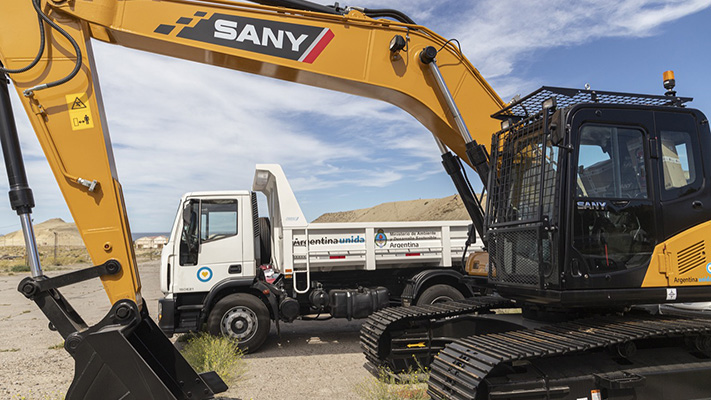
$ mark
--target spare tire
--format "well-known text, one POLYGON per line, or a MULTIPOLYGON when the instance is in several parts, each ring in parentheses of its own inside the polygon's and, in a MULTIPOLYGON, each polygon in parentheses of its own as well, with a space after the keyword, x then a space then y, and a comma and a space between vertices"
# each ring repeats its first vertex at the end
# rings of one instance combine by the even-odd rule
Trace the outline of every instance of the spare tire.
POLYGON ((260 217, 259 220, 260 235, 259 242, 260 259, 262 264, 269 264, 271 261, 271 228, 269 219, 266 217, 260 217))

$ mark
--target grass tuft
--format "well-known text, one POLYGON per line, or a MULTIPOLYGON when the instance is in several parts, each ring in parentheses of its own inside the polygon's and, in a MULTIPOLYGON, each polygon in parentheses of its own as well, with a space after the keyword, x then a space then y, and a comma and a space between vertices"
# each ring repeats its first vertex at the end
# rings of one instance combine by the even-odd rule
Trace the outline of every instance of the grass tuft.
POLYGON ((427 394, 427 386, 428 374, 426 369, 409 370, 408 372, 399 374, 397 378, 387 371, 381 368, 378 378, 370 377, 356 386, 355 391, 358 396, 364 399, 373 400, 398 400, 402 399, 421 400, 426 400, 430 398, 427 394))
POLYGON ((244 378, 246 371, 246 364, 242 357, 243 355, 242 351, 238 348, 236 340, 221 336, 214 336, 207 333, 203 333, 189 338, 182 351, 183 355, 193 368, 199 373, 214 371, 219 375, 228 386, 235 384, 244 378))
POLYGON ((28 272, 30 271, 30 267, 26 265, 15 265, 10 267, 10 271, 13 272, 28 272))
POLYGON ((64 343, 59 343, 48 347, 48 349, 52 350, 56 350, 63 349, 64 347, 64 343))
POLYGON ((10 400, 65 400, 65 395, 59 391, 48 393, 33 393, 31 390, 29 393, 20 395, 13 395, 10 400))

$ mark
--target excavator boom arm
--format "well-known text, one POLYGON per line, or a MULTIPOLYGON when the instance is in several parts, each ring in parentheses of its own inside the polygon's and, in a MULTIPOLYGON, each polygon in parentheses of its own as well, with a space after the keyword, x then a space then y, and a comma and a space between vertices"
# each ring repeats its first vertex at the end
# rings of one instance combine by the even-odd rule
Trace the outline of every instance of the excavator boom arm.
MULTIPOLYGON (((465 160, 465 142, 429 68, 419 60, 420 50, 430 46, 440 51, 436 55, 439 68, 477 142, 486 144, 498 124, 488 117, 503 105, 499 97, 454 45, 424 27, 383 19, 371 19, 355 9, 344 15, 328 14, 220 0, 199 2, 184 0, 75 0, 42 3, 44 12, 71 36, 75 44, 52 29, 46 29, 47 48, 36 66, 28 71, 10 75, 18 92, 32 91, 31 95, 20 97, 94 263, 100 264, 110 259, 118 260, 124 268, 120 275, 101 277, 111 302, 126 298, 140 303, 140 283, 132 251, 130 232, 113 155, 92 52, 90 38, 141 50, 387 101, 412 114, 442 142, 465 160), (34 87, 66 77, 79 64, 79 72, 66 83, 45 89, 31 91, 34 87), (393 53, 388 46, 396 35, 407 38, 405 49, 393 53), (81 62, 77 65, 75 45, 81 51, 81 62)), ((0 60, 8 69, 20 68, 35 56, 40 37, 31 0, 10 0, 0 18, 0 60)))

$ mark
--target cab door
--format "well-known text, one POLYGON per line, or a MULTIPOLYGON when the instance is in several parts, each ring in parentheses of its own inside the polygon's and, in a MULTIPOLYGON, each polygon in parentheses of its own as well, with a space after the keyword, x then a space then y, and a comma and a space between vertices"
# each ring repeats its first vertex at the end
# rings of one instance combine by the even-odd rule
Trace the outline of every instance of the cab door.
POLYGON ((571 236, 569 277, 567 284, 569 288, 630 288, 639 287, 658 239, 654 182, 650 171, 653 167, 650 157, 649 144, 654 134, 652 113, 647 111, 602 108, 598 109, 586 108, 578 111, 573 118, 572 131, 575 151, 572 160, 574 167, 570 179, 572 201, 570 212, 571 236))
POLYGON ((239 277, 243 275, 243 236, 241 227, 240 214, 241 199, 230 198, 226 199, 214 199, 192 199, 185 204, 179 257, 180 263, 177 272, 181 276, 175 281, 181 283, 180 287, 175 288, 177 292, 201 292, 208 291, 217 283, 229 277, 239 277))

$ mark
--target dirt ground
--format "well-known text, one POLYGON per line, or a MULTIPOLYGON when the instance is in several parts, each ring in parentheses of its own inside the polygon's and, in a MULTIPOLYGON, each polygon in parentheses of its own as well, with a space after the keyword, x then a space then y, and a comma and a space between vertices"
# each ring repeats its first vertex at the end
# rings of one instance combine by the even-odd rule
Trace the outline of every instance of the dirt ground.
MULTIPOLYGON (((283 324, 279 338, 273 325, 267 342, 258 353, 245 356, 248 370, 246 380, 219 396, 224 400, 250 399, 357 399, 356 386, 368 380, 370 376, 363 367, 365 360, 359 346, 360 321, 331 320, 315 322, 298 321, 291 324, 283 324)), ((61 346, 63 341, 59 334, 48 329, 46 318, 32 302, 24 298, 15 288, 26 273, 6 274, 0 274, 0 399, 45 400, 61 399, 72 379, 74 367, 72 359, 61 346)), ((93 280, 61 290, 82 317, 90 324, 98 322, 109 309, 110 304, 99 281, 93 280)), ((157 301, 162 295, 159 289, 159 261, 141 262, 139 267, 143 285, 143 294, 153 318, 157 315, 157 301)))

